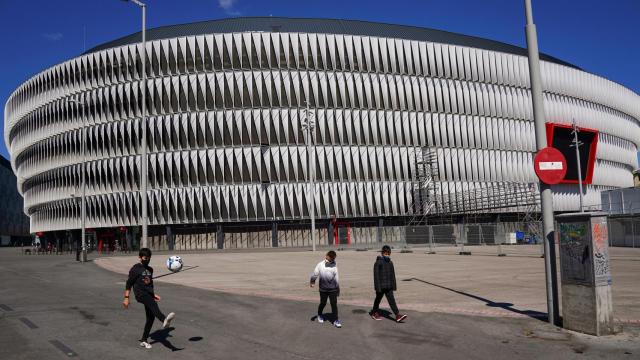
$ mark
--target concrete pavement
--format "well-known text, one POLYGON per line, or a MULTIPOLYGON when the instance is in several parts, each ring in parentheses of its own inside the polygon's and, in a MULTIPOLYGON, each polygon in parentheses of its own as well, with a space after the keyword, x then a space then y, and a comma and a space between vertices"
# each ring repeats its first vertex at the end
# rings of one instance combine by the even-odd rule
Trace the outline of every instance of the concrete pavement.
MULTIPOLYGON (((425 312, 436 312, 482 316, 523 317, 530 316, 541 318, 546 317, 546 300, 543 259, 539 258, 539 248, 534 246, 504 246, 503 250, 510 255, 501 258, 496 255, 496 247, 466 247, 475 255, 459 256, 456 248, 438 248, 436 255, 425 254, 423 249, 408 253, 394 252, 392 256, 398 280, 397 300, 401 309, 425 312)), ((326 249, 313 254, 309 251, 289 251, 181 254, 187 268, 198 267, 180 273, 161 277, 158 281, 235 294, 267 297, 300 301, 317 301, 317 290, 308 288, 308 278, 316 263, 323 259, 326 249)), ((640 282, 636 279, 640 271, 640 249, 611 248, 612 259, 614 315, 620 323, 640 323, 640 282)), ((339 251, 337 260, 340 273, 341 291, 340 302, 367 308, 372 305, 373 287, 372 267, 377 253, 373 251, 339 251)), ((102 258, 95 263, 109 270, 126 274, 135 256, 102 258)), ((152 263, 158 275, 168 272, 165 267, 166 253, 152 257, 152 263)))
MULTIPOLYGON (((152 331, 153 349, 145 350, 138 347, 137 340, 140 335, 144 314, 140 304, 133 304, 129 311, 121 308, 124 275, 104 270, 93 263, 79 264, 70 256, 21 256, 12 250, 0 249, 0 359, 63 359, 67 358, 120 359, 138 357, 160 359, 260 359, 320 359, 333 358, 356 359, 435 359, 630 358, 640 355, 640 341, 633 331, 618 336, 595 338, 560 330, 534 318, 483 317, 409 311, 409 319, 404 325, 389 321, 374 322, 366 314, 367 307, 341 305, 340 310, 344 327, 338 330, 327 323, 322 325, 309 321, 315 312, 315 304, 299 301, 223 293, 162 282, 158 278, 157 291, 163 298, 160 304, 164 312, 177 311, 174 328, 159 332, 157 323, 152 331)), ((226 264, 215 257, 209 260, 223 270, 226 264)), ((258 264, 244 261, 245 269, 258 264)), ((301 285, 306 282, 306 270, 301 285)), ((342 251, 339 256, 347 258, 342 251)))

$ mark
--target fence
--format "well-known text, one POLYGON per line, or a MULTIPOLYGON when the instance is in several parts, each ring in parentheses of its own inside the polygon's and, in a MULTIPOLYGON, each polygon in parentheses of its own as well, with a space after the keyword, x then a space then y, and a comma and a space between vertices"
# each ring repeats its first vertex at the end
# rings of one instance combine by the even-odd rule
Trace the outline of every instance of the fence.
MULTIPOLYGON (((150 237, 149 244, 153 250, 169 250, 184 251, 199 250, 273 248, 279 247, 290 248, 303 248, 312 247, 310 223, 287 223, 248 225, 233 224, 205 227, 172 227, 170 233, 156 234, 150 237)), ((404 226, 385 226, 379 227, 371 222, 339 222, 333 223, 325 220, 317 222, 315 232, 316 245, 322 247, 341 247, 345 248, 362 247, 377 247, 379 243, 400 244, 404 239, 404 226)))
MULTIPOLYGON (((345 221, 329 222, 325 220, 317 222, 315 232, 316 246, 323 247, 354 248, 373 249, 385 244, 398 248, 428 246, 450 246, 497 245, 504 243, 517 232, 523 235, 518 241, 522 243, 538 243, 533 229, 542 225, 517 222, 481 223, 465 223, 409 226, 402 225, 378 223, 370 221, 345 221)), ((255 225, 226 224, 221 226, 199 227, 173 227, 169 234, 156 234, 150 237, 149 244, 153 250, 192 251, 222 249, 293 248, 312 248, 310 223, 298 223, 259 224, 255 225)))
MULTIPOLYGON (((324 220, 316 223, 315 238, 317 247, 376 249, 385 244, 396 248, 415 247, 454 247, 496 245, 504 243, 513 234, 520 231, 523 235, 519 242, 528 242, 535 239, 530 230, 533 225, 519 222, 481 223, 461 223, 408 226, 386 223, 382 220, 366 221, 341 221, 331 222, 324 220)), ((255 224, 250 225, 240 224, 177 226, 153 229, 149 238, 149 248, 158 251, 201 251, 227 249, 302 248, 312 248, 310 222, 297 223, 255 224)), ((87 235, 88 250, 108 254, 136 250, 139 240, 134 233, 130 238, 123 234, 104 240, 102 235, 90 231, 87 235)), ((61 252, 76 252, 80 240, 67 234, 60 233, 58 237, 42 239, 40 251, 61 252)), ((640 223, 636 228, 640 231, 640 223)))
POLYGON ((542 227, 539 223, 502 222, 498 223, 466 223, 435 225, 427 225, 407 226, 405 230, 405 238, 408 245, 432 244, 437 245, 446 245, 450 246, 463 244, 468 245, 496 245, 509 242, 507 240, 510 234, 521 233, 522 235, 518 242, 529 243, 539 243, 534 228, 542 227))
MULTIPOLYGON (((536 221, 526 222, 462 223, 412 226, 376 224, 370 221, 330 223, 326 221, 318 221, 315 231, 316 245, 320 247, 361 248, 373 249, 385 244, 398 248, 411 247, 456 247, 494 245, 499 245, 513 242, 515 236, 517 244, 541 244, 542 224, 536 221)), ((231 224, 220 227, 190 228, 174 228, 172 235, 161 234, 150 237, 150 247, 155 250, 192 251, 222 249, 293 248, 312 248, 310 223, 280 223, 276 224, 248 225, 231 224)), ((640 218, 610 218, 610 236, 611 246, 640 247, 640 218)))
POLYGON ((636 247, 640 247, 640 216, 636 216, 632 217, 609 217, 609 232, 610 246, 629 247, 635 248, 636 247))

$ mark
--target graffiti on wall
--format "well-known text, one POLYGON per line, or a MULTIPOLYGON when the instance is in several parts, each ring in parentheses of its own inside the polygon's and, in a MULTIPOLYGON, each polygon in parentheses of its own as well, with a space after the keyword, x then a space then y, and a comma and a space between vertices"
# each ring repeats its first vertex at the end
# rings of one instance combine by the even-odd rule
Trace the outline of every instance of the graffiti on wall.
POLYGON ((606 218, 603 217, 599 218, 592 218, 592 227, 593 251, 594 272, 595 284, 597 286, 607 285, 611 284, 610 266, 609 262, 608 245, 608 235, 606 218))
POLYGON ((581 222, 559 223, 560 237, 560 249, 561 279, 564 284, 575 284, 593 286, 593 269, 591 261, 590 232, 589 221, 579 221, 581 222))

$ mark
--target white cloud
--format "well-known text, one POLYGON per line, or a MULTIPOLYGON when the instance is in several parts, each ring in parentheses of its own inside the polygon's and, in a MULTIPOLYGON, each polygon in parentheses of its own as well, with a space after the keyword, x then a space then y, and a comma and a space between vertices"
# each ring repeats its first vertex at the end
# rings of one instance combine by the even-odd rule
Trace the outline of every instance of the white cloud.
POLYGON ((218 3, 221 8, 224 9, 226 14, 232 16, 237 16, 241 15, 240 11, 234 10, 234 5, 235 5, 237 1, 235 0, 218 0, 218 3))
POLYGON ((218 0, 219 6, 226 10, 230 10, 233 7, 235 0, 218 0))
POLYGON ((51 41, 58 41, 62 39, 63 38, 63 34, 59 32, 56 32, 52 33, 46 33, 42 34, 42 36, 51 41))

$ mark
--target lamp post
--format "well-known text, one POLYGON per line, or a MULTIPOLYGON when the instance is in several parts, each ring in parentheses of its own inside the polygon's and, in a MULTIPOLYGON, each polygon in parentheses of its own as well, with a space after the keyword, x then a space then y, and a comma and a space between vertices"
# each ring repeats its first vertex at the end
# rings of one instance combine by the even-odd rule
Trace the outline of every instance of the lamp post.
POLYGON ((142 150, 141 157, 141 179, 140 183, 141 203, 141 224, 142 228, 141 243, 141 247, 144 248, 148 247, 148 236, 147 191, 148 172, 147 165, 148 161, 147 148, 146 102, 146 19, 146 4, 138 0, 122 0, 126 2, 131 2, 139 6, 142 11, 142 52, 141 56, 142 70, 141 80, 142 84, 141 137, 142 150))
POLYGON ((308 172, 310 181, 308 193, 308 199, 311 222, 311 234, 312 248, 315 253, 316 249, 315 228, 315 152, 312 152, 311 141, 315 126, 315 112, 310 112, 309 103, 305 101, 307 106, 302 112, 303 116, 302 127, 306 133, 306 142, 308 162, 308 172))
POLYGON ((80 261, 84 263, 87 261, 86 234, 86 159, 86 118, 84 103, 76 99, 70 99, 66 102, 74 104, 83 109, 82 126, 81 152, 82 162, 81 189, 81 256, 80 261))
MULTIPOLYGON (((540 181, 541 205, 545 252, 545 270, 547 301, 548 322, 557 325, 559 321, 559 310, 557 285, 554 224, 553 201, 551 186, 540 181)), ((526 27, 525 27, 528 55, 532 102, 537 150, 539 151, 547 147, 542 86, 536 28, 533 20, 531 0, 525 0, 526 27)))

